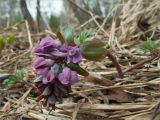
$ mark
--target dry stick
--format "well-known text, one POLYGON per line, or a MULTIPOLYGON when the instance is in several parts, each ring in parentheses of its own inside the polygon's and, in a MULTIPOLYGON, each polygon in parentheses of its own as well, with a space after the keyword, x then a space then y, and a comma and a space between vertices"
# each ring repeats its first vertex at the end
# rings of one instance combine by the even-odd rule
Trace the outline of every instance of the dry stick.
POLYGON ((109 118, 112 119, 120 118, 129 116, 134 115, 141 113, 151 112, 151 110, 149 109, 145 110, 142 110, 129 113, 119 114, 110 116, 109 118))
MULTIPOLYGON (((94 21, 101 31, 102 30, 104 32, 105 36, 109 37, 109 35, 101 26, 96 19, 93 19, 94 21)), ((93 18, 94 18, 94 16, 92 12, 89 12, 92 17, 93 18)))
MULTIPOLYGON (((118 104, 120 105, 116 104, 108 104, 110 105, 106 104, 94 104, 82 103, 79 109, 80 110, 111 110, 115 111, 120 110, 143 110, 151 108, 155 103, 149 104, 144 104, 140 105, 135 103, 136 104, 118 104)), ((58 104, 57 107, 69 110, 70 109, 74 109, 77 104, 75 103, 68 103, 64 104, 58 104)))
POLYGON ((78 30, 82 28, 91 22, 95 19, 99 18, 99 16, 95 16, 91 18, 87 21, 81 25, 77 28, 75 29, 78 30))
POLYGON ((105 86, 98 88, 91 89, 78 91, 70 93, 68 94, 73 95, 80 93, 84 93, 93 92, 100 90, 111 89, 115 89, 115 87, 118 91, 118 88, 127 88, 132 87, 130 88, 134 87, 135 88, 144 86, 153 85, 152 83, 146 82, 148 83, 144 83, 132 84, 124 85, 110 86, 105 86))
POLYGON ((119 77, 122 78, 123 78, 123 73, 121 68, 116 58, 117 57, 115 57, 111 54, 112 53, 108 51, 106 55, 108 56, 108 57, 112 62, 116 68, 118 72, 119 77))
POLYGON ((78 113, 80 106, 80 100, 75 107, 75 109, 73 113, 72 114, 72 120, 76 120, 76 117, 78 113))
POLYGON ((123 74, 132 70, 138 68, 142 66, 146 63, 150 62, 156 58, 156 57, 160 57, 157 55, 152 55, 152 56, 148 58, 143 60, 131 67, 125 70, 124 70, 123 74))

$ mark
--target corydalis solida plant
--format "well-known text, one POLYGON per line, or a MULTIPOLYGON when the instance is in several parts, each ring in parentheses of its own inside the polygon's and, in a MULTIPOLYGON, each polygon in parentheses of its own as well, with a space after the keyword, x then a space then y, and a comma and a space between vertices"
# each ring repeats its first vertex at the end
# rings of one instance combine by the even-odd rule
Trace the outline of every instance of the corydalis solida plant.
POLYGON ((59 100, 62 96, 70 91, 70 86, 76 82, 77 80, 77 72, 73 70, 72 70, 68 67, 67 66, 68 63, 74 63, 76 64, 80 62, 82 58, 80 51, 78 46, 70 46, 62 43, 58 40, 50 37, 45 37, 37 44, 34 50, 36 57, 33 63, 33 67, 34 67, 36 72, 39 77, 35 82, 35 85, 39 90, 42 94, 39 96, 38 101, 42 99, 43 98, 45 99, 45 103, 44 104, 48 107, 52 106, 53 108, 58 98, 59 100))
POLYGON ((84 75, 82 76, 87 76, 90 74, 78 65, 81 60, 82 60, 82 56, 87 59, 95 61, 99 60, 104 58, 106 53, 106 44, 100 41, 96 40, 89 41, 85 41, 85 39, 89 36, 89 32, 85 30, 86 33, 80 34, 80 36, 74 39, 73 34, 73 32, 68 29, 69 28, 65 29, 62 35, 59 32, 58 38, 45 37, 37 44, 34 50, 36 57, 33 63, 33 67, 34 67, 36 72, 39 77, 35 80, 35 86, 37 87, 41 94, 38 98, 37 101, 39 101, 43 99, 45 100, 44 104, 47 108, 49 107, 53 107, 54 109, 56 101, 61 100, 61 98, 65 95, 70 92, 71 88, 71 84, 72 86, 77 80, 77 74, 84 75))

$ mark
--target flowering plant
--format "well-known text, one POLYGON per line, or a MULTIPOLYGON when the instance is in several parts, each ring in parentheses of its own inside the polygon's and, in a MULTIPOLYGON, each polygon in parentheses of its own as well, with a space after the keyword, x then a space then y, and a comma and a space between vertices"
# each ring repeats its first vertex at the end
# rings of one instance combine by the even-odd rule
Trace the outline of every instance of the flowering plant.
POLYGON ((61 37, 57 38, 47 37, 43 38, 36 46, 34 49, 34 53, 36 57, 33 63, 33 68, 34 66, 35 71, 39 77, 34 81, 36 87, 37 87, 41 94, 38 98, 37 101, 39 101, 43 99, 45 100, 44 104, 47 108, 51 107, 55 108, 55 105, 56 101, 60 100, 65 94, 69 93, 73 84, 76 83, 78 77, 77 73, 84 76, 88 76, 88 72, 83 69, 77 64, 82 61, 82 57, 86 58, 90 60, 97 60, 101 59, 105 57, 105 44, 99 41, 94 41, 94 40, 89 42, 82 40, 89 36, 89 33, 85 34, 84 33, 76 39, 73 38, 72 33, 68 28, 64 33, 63 36, 60 34, 61 37), (83 43, 80 42, 83 41, 83 43))

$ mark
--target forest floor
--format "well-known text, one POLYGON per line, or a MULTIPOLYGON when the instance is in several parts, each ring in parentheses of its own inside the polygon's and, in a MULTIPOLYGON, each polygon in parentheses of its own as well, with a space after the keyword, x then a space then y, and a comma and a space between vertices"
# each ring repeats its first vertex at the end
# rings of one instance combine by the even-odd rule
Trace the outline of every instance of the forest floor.
MULTIPOLYGON (((41 103, 36 103, 36 98, 38 95, 37 91, 32 86, 33 81, 37 77, 32 67, 32 62, 35 57, 32 52, 32 49, 39 39, 46 35, 53 35, 53 33, 46 31, 42 33, 31 33, 28 28, 28 23, 24 21, 1 31, 0 35, 5 39, 14 34, 16 37, 14 43, 12 44, 5 43, 5 46, 1 52, 0 65, 0 73, 9 73, 14 74, 18 70, 23 71, 24 75, 22 79, 12 87, 4 87, 2 83, 0 90, 0 120, 54 120, 119 120, 160 120, 160 62, 159 57, 153 59, 147 63, 132 70, 127 70, 138 63, 147 59, 150 57, 150 53, 145 53, 138 48, 145 41, 147 37, 154 37, 156 43, 159 45, 160 41, 159 28, 160 23, 157 15, 155 9, 157 10, 160 7, 152 4, 142 13, 137 14, 133 11, 139 11, 143 8, 134 5, 128 8, 128 11, 121 16, 121 20, 123 20, 123 24, 118 28, 115 20, 111 21, 110 26, 105 27, 107 20, 106 18, 100 21, 94 18, 99 18, 99 16, 94 16, 91 12, 91 19, 87 21, 76 29, 77 32, 84 28, 89 28, 92 21, 98 27, 92 28, 96 31, 94 36, 92 36, 88 39, 98 39, 106 41, 110 44, 111 48, 110 49, 111 53, 116 57, 124 73, 124 77, 120 78, 116 69, 112 62, 107 57, 103 60, 98 62, 90 62, 86 60, 82 60, 81 66, 94 75, 103 77, 114 81, 114 84, 110 86, 104 86, 87 81, 84 77, 79 76, 79 80, 76 84, 72 86, 72 92, 64 99, 62 103, 57 103, 55 111, 49 111, 42 107, 41 103), (152 15, 152 18, 148 17, 152 15)), ((123 8, 127 9, 127 5, 123 8)))

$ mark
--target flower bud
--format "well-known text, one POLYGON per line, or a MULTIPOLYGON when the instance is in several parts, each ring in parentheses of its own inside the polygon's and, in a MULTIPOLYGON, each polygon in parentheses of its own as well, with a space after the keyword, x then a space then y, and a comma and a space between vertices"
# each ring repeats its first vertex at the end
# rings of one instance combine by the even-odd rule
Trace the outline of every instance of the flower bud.
POLYGON ((105 47, 105 43, 102 42, 98 40, 94 40, 90 41, 87 41, 83 42, 80 46, 80 50, 83 57, 89 60, 96 61, 100 60, 104 58, 105 58, 106 54, 106 52, 107 52, 105 47))

